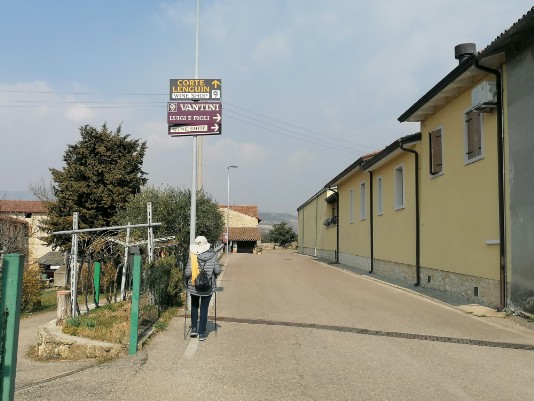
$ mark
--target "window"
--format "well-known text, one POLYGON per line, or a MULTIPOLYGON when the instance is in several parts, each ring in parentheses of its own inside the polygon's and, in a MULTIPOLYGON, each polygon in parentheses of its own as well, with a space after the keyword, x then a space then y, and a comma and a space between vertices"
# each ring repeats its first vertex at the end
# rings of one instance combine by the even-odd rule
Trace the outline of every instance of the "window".
POLYGON ((351 188, 349 192, 349 205, 350 203, 349 210, 349 219, 350 223, 353 223, 354 221, 354 192, 352 188, 351 188))
POLYGON ((404 208, 404 169, 403 165, 399 165, 401 166, 396 167, 394 171, 394 200, 395 210, 404 208))
POLYGON ((468 163, 481 159, 483 156, 482 129, 482 113, 473 110, 465 113, 465 162, 468 163))
POLYGON ((366 197, 365 182, 361 182, 360 185, 360 220, 362 220, 366 219, 366 197))
POLYGON ((443 147, 442 128, 437 129, 429 133, 430 159, 430 174, 435 175, 439 174, 443 172, 443 147))
MULTIPOLYGON (((329 206, 329 208, 331 212, 330 217, 327 217, 323 222, 323 226, 324 224, 327 228, 332 227, 337 225, 338 218, 337 215, 337 202, 335 202, 331 204, 331 209, 329 206)), ((329 213, 325 214, 328 215, 328 214, 329 213)))
POLYGON ((382 178, 381 176, 377 178, 377 213, 378 215, 382 215, 383 213, 383 207, 382 184, 382 178))

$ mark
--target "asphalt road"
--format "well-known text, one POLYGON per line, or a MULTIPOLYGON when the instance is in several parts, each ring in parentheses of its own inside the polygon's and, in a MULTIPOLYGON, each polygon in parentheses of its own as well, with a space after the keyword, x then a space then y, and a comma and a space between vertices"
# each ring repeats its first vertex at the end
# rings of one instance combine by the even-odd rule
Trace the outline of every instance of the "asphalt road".
POLYGON ((183 338, 183 317, 174 318, 167 331, 159 334, 137 355, 98 365, 85 364, 55 373, 55 366, 65 367, 69 364, 46 363, 47 372, 34 379, 30 369, 17 371, 16 400, 217 400, 500 400, 534 400, 534 331, 516 324, 510 319, 473 316, 443 303, 352 273, 335 268, 290 251, 267 251, 260 255, 238 254, 223 258, 225 267, 219 283, 217 299, 218 331, 214 331, 213 318, 208 325, 210 331, 205 342, 183 338))

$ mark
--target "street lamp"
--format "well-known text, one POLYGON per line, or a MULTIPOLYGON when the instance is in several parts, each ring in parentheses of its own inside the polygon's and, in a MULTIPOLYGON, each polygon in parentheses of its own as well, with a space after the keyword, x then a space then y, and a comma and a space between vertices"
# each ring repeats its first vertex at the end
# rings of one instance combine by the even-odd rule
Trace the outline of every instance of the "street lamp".
POLYGON ((229 254, 229 214, 230 194, 230 169, 233 168, 238 168, 238 166, 236 165, 231 165, 227 167, 228 175, 228 179, 227 204, 227 208, 226 229, 226 254, 229 254))

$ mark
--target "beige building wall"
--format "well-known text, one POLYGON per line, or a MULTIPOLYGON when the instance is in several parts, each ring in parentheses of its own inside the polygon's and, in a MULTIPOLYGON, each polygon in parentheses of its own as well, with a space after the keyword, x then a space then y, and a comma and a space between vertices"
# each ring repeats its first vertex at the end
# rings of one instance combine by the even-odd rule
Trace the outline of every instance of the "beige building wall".
POLYGON ((421 265, 435 269, 495 280, 499 280, 499 246, 498 203, 496 117, 496 112, 483 114, 483 158, 470 164, 465 163, 464 132, 465 128, 464 115, 471 105, 471 90, 467 90, 421 124, 422 140, 420 154, 422 162, 421 177, 421 236, 422 240, 421 253, 421 265), (429 131, 442 127, 443 143, 443 174, 433 177, 429 172, 429 131))
POLYGON ((48 246, 40 239, 44 234, 39 228, 41 221, 46 218, 46 215, 34 213, 32 217, 24 220, 29 221, 30 227, 29 249, 30 255, 30 260, 32 261, 38 259, 53 250, 50 246, 48 246))
POLYGON ((226 219, 228 214, 229 227, 258 227, 258 219, 252 216, 249 216, 242 213, 237 212, 231 209, 230 208, 228 212, 226 208, 222 208, 220 209, 224 216, 225 227, 226 225, 226 219))
POLYGON ((337 239, 337 230, 335 225, 328 228, 323 224, 326 219, 332 216, 332 206, 327 203, 326 198, 333 192, 325 190, 321 192, 299 209, 299 250, 304 254, 320 257, 331 261, 335 260, 335 254, 337 239))
POLYGON ((32 217, 25 217, 24 214, 18 213, 5 213, 7 216, 24 221, 28 224, 29 229, 28 248, 29 258, 28 262, 31 263, 53 250, 53 249, 40 239, 44 234, 39 227, 42 220, 46 218, 46 214, 42 213, 32 213, 32 217))
MULTIPOLYGON (((313 250, 317 244, 318 232, 321 228, 317 216, 317 209, 318 199, 316 198, 299 210, 299 234, 298 238, 299 242, 299 248, 302 249, 306 248, 313 250)), ((312 254, 309 250, 307 253, 312 254)))
MULTIPOLYGON (((399 155, 373 171, 374 213, 374 257, 378 260, 403 264, 415 265, 416 235, 415 212, 415 163, 413 154, 402 151, 399 155), (404 207, 396 209, 395 204, 395 169, 403 166, 404 196, 404 207), (379 214, 378 201, 378 178, 382 179, 382 214, 379 214)), ((419 146, 415 146, 415 150, 419 151, 419 146)))
POLYGON ((340 253, 350 255, 365 257, 370 257, 370 195, 369 172, 359 170, 338 185, 339 198, 340 226, 340 253), (365 197, 362 210, 361 196, 362 184, 365 187, 363 192, 365 197))

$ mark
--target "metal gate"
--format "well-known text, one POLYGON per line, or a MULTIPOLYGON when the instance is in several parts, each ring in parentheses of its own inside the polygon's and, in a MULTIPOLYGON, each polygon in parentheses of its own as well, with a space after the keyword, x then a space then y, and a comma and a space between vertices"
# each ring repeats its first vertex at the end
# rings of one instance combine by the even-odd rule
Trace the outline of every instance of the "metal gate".
MULTIPOLYGON (((3 367, 5 360, 5 353, 6 349, 5 345, 6 339, 6 331, 8 314, 7 308, 0 312, 0 366, 3 367)), ((0 394, 2 394, 3 386, 3 373, 4 369, 0 369, 0 394)), ((0 298, 4 295, 0 293, 0 298)))

